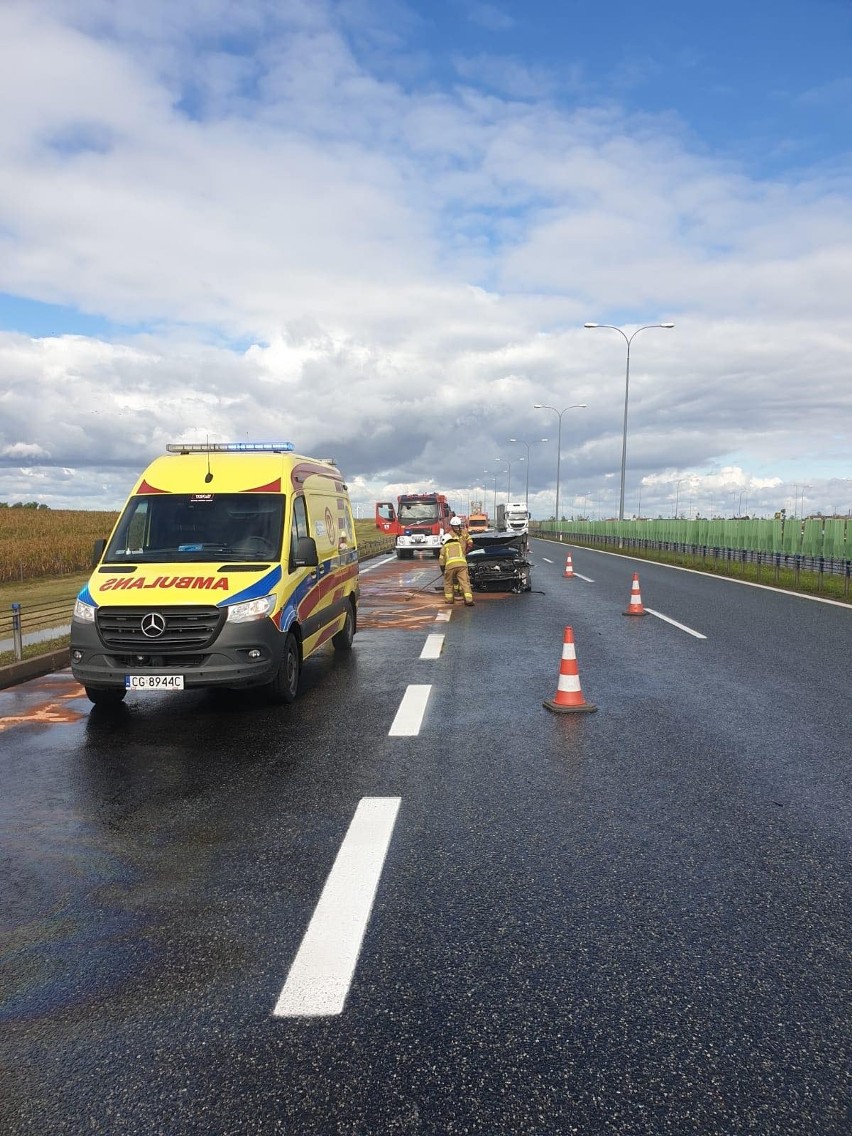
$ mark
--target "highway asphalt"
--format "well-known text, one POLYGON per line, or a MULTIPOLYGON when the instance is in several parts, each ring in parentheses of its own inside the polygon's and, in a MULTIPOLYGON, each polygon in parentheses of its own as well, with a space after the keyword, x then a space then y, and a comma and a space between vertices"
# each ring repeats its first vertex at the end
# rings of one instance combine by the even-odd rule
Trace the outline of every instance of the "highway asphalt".
POLYGON ((351 656, 324 653, 307 664, 296 704, 275 709, 246 694, 131 695, 117 714, 93 710, 67 671, 0 692, 0 1130, 13 1136, 55 1133, 503 1134, 847 1136, 852 1129, 850 1082, 850 807, 852 610, 606 554, 533 541, 533 592, 478 597, 475 609, 442 606, 435 561, 373 560, 362 573, 361 625, 351 656), (594 714, 552 715, 541 704, 555 695, 566 626, 573 630, 582 695, 599 708, 594 714), (645 617, 624 616, 638 570, 645 617), (563 575, 568 550, 576 576, 563 575))

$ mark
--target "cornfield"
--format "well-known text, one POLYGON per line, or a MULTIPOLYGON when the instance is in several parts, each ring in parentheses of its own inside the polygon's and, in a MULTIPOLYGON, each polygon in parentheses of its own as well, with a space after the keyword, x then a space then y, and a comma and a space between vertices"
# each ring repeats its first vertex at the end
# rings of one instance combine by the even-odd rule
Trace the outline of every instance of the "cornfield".
POLYGON ((108 536, 117 518, 117 512, 56 510, 21 508, 0 508, 0 583, 30 580, 76 573, 90 568, 93 541, 108 536))
MULTIPOLYGON (((22 508, 0 508, 0 584, 61 576, 87 571, 91 564, 92 547, 95 540, 108 537, 118 516, 116 512, 55 510, 22 508)), ((378 542, 389 547, 394 543, 382 538, 373 521, 355 521, 359 541, 378 542)))

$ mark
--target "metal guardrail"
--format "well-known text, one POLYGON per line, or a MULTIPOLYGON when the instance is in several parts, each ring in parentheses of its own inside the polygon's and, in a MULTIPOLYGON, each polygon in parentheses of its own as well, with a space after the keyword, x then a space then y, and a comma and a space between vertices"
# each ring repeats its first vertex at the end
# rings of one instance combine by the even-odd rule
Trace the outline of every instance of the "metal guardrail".
MULTIPOLYGON (((69 634, 71 616, 77 592, 68 597, 43 603, 24 604, 19 602, 13 602, 8 609, 0 610, 0 653, 13 652, 16 663, 22 660, 24 647, 43 640, 60 639, 69 634)), ((394 541, 383 540, 362 542, 358 547, 359 561, 367 560, 393 549, 394 541)))
POLYGON ((395 546, 395 538, 391 537, 373 541, 363 541, 358 543, 358 549, 359 561, 370 559, 378 555, 394 550, 395 546))
POLYGON ((23 659, 23 647, 41 639, 60 638, 68 633, 74 600, 74 596, 44 603, 23 604, 14 601, 7 610, 0 611, 0 653, 12 650, 16 661, 23 659))

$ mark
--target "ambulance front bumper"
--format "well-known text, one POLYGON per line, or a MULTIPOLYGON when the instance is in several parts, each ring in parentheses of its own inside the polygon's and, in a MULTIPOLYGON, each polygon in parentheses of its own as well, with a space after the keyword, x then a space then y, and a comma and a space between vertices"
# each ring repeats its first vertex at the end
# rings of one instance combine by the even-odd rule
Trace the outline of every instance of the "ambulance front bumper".
POLYGON ((84 686, 99 688, 124 688, 127 675, 182 675, 184 688, 220 687, 239 688, 259 686, 271 681, 281 658, 285 636, 268 618, 247 623, 224 623, 213 642, 201 649, 170 647, 158 651, 156 646, 145 644, 143 650, 106 647, 94 625, 73 622, 71 629, 71 670, 74 678, 84 686))

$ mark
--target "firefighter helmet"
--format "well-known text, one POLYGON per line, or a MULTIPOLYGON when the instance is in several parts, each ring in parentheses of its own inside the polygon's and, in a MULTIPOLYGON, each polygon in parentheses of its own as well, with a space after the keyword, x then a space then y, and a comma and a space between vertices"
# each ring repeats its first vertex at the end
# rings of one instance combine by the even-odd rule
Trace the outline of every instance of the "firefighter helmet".
POLYGON ((462 523, 461 518, 455 516, 450 519, 450 525, 453 527, 461 527, 462 523))

